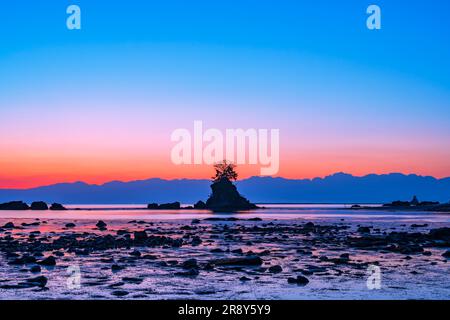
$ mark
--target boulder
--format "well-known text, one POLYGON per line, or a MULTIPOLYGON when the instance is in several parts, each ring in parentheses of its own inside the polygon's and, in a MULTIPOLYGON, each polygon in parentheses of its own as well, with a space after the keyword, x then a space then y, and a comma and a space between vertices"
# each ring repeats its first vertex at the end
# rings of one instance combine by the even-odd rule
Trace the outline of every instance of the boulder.
POLYGON ((369 227, 359 227, 357 231, 360 233, 370 233, 371 231, 369 227))
POLYGON ((194 209, 198 209, 200 210, 207 209, 206 204, 206 203, 202 201, 198 201, 195 205, 194 203, 194 209))
POLYGON ((182 268, 187 269, 198 268, 198 264, 196 259, 192 258, 193 259, 189 259, 183 262, 182 267, 182 268))
POLYGON ((0 204, 0 210, 26 210, 30 209, 28 205, 25 203, 21 201, 11 201, 13 202, 9 202, 0 204))
POLYGON ((436 240, 443 240, 450 239, 450 228, 448 227, 442 227, 444 228, 433 229, 429 231, 429 237, 436 240))
POLYGON ((148 237, 147 233, 144 231, 135 231, 134 234, 134 240, 140 242, 145 241, 148 237))
POLYGON ((283 271, 281 266, 277 265, 276 265, 269 267, 268 271, 271 273, 279 273, 283 271))
POLYGON ((175 202, 171 203, 167 203, 161 204, 158 206, 158 209, 163 210, 177 210, 181 208, 181 206, 180 202, 175 202))
POLYGON ((50 208, 50 210, 60 211, 67 210, 64 206, 58 203, 53 203, 50 208))
POLYGON ((301 285, 305 285, 309 283, 309 281, 306 277, 299 275, 295 278, 291 278, 293 277, 288 278, 288 283, 293 284, 301 285))
POLYGON ((253 266, 258 266, 262 264, 263 260, 258 256, 247 256, 243 257, 231 258, 215 259, 210 261, 209 263, 213 265, 219 266, 220 265, 224 266, 228 265, 232 265, 253 266))
POLYGON ((31 210, 40 210, 45 211, 43 210, 48 210, 48 206, 45 202, 41 201, 36 201, 38 202, 33 202, 31 205, 31 210))
POLYGON ((152 203, 147 205, 147 209, 151 209, 154 210, 159 208, 158 204, 156 203, 152 203))
POLYGON ((103 221, 101 220, 97 222, 96 227, 101 230, 105 230, 107 226, 107 224, 103 221))
POLYGON ((56 259, 52 256, 50 256, 48 257, 43 260, 39 262, 38 263, 38 264, 46 266, 55 266, 56 264, 56 259))
POLYGON ((26 282, 34 286, 43 287, 47 284, 48 279, 46 277, 42 276, 38 276, 38 277, 25 280, 28 281, 26 282))
POLYGON ((7 229, 11 229, 15 228, 15 226, 13 222, 7 222, 6 224, 2 226, 2 228, 7 229))

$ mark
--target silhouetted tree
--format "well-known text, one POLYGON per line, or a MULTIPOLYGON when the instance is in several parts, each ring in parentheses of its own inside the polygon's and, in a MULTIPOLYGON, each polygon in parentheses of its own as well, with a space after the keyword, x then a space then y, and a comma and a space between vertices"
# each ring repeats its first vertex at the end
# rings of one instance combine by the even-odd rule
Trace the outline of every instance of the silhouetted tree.
POLYGON ((221 179, 225 178, 231 181, 236 181, 238 176, 237 172, 235 171, 236 165, 230 162, 227 162, 227 160, 223 160, 223 161, 214 165, 214 168, 216 172, 215 176, 213 177, 212 178, 214 182, 220 181, 221 179))

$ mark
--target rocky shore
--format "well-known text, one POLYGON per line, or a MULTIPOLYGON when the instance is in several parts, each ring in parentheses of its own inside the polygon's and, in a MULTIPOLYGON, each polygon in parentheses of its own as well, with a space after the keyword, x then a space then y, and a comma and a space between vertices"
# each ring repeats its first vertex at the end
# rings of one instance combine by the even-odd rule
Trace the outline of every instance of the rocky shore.
MULTIPOLYGON (((303 294, 316 290, 320 286, 356 281, 361 287, 365 286, 365 274, 369 265, 378 265, 388 276, 394 276, 391 285, 409 279, 427 274, 426 268, 432 268, 434 276, 442 271, 440 281, 448 283, 448 265, 450 242, 450 227, 432 228, 428 225, 415 224, 390 227, 339 222, 323 224, 301 221, 279 221, 275 220, 212 217, 187 221, 101 221, 83 220, 69 221, 36 219, 30 220, 0 221, 0 298, 24 296, 37 298, 56 297, 110 298, 115 297, 138 299, 176 298, 185 295, 200 298, 272 298, 275 291, 280 293, 273 298, 301 298, 303 294), (72 265, 80 268, 81 286, 77 289, 67 289, 67 271, 72 265)), ((395 289, 399 299, 405 298, 395 289)), ((448 289, 443 289, 442 294, 450 293, 448 289)))

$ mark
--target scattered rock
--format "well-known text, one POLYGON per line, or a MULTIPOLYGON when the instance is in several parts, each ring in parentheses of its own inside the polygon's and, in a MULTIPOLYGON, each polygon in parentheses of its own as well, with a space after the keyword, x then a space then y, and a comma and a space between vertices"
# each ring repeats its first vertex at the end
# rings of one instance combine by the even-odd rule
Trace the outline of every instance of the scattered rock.
POLYGON ((144 231, 135 231, 134 234, 134 240, 138 242, 141 242, 147 240, 148 236, 146 232, 144 231))
POLYGON ((360 233, 370 233, 371 231, 369 227, 359 227, 357 231, 360 233))
POLYGON ((100 230, 106 230, 107 224, 103 221, 101 220, 97 222, 96 227, 100 230))
POLYGON ((199 275, 199 273, 198 269, 194 268, 192 268, 187 271, 183 272, 176 272, 175 275, 179 276, 183 276, 194 277, 198 275, 199 275))
POLYGON ((299 275, 295 278, 291 278, 293 277, 288 278, 288 283, 293 284, 301 285, 305 285, 309 283, 309 281, 306 277, 299 275))
POLYGON ((283 271, 282 267, 278 265, 274 265, 274 266, 269 267, 268 271, 271 273, 279 273, 283 271))
POLYGON ((21 201, 11 201, 13 202, 9 202, 0 204, 0 210, 26 210, 30 209, 28 205, 25 203, 21 201))
POLYGON ((48 210, 48 205, 44 202, 42 201, 32 202, 30 209, 31 207, 31 210, 48 210))
POLYGON ((116 272, 124 269, 124 267, 117 264, 113 264, 111 267, 111 270, 114 272, 116 272))
POLYGON ((48 257, 43 260, 39 262, 38 263, 38 264, 46 266, 55 266, 56 264, 56 259, 52 256, 50 256, 48 257))
POLYGON ((111 294, 118 297, 122 297, 128 295, 129 293, 129 292, 122 290, 115 290, 117 291, 113 291, 111 294))
POLYGON ((10 229, 15 228, 15 226, 13 222, 9 222, 5 224, 2 228, 6 229, 10 229))
POLYGON ((131 252, 130 255, 133 256, 137 257, 141 257, 141 252, 137 250, 135 250, 131 252))
POLYGON ((189 259, 183 262, 182 266, 185 270, 186 269, 198 268, 198 264, 196 259, 192 258, 194 259, 189 259))
POLYGON ((207 209, 206 205, 207 204, 202 201, 198 201, 195 205, 194 203, 194 209, 197 209, 202 210, 207 209))
POLYGON ((64 226, 67 228, 74 228, 76 225, 73 223, 68 223, 64 226))
POLYGON ((41 272, 41 267, 37 265, 34 266, 30 268, 30 272, 34 273, 38 273, 41 272))
POLYGON ((216 266, 223 265, 223 266, 230 265, 257 266, 262 264, 263 260, 258 256, 247 256, 243 257, 233 258, 215 259, 208 262, 216 266))
POLYGON ((67 210, 64 206, 58 203, 54 203, 50 206, 50 210, 58 211, 62 211, 67 210))
POLYGON ((48 279, 44 276, 38 276, 38 277, 27 279, 26 282, 34 286, 43 287, 47 284, 48 279))

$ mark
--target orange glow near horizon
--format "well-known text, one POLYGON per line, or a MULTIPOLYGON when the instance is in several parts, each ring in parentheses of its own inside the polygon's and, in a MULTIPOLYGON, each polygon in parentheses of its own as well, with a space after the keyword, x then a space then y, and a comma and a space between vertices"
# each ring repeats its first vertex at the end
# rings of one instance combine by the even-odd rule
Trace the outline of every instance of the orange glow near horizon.
MULTIPOLYGON (((126 158, 122 156, 113 158, 107 156, 99 157, 78 157, 68 158, 54 155, 50 157, 29 157, 17 160, 1 158, 0 163, 2 170, 0 177, 0 188, 6 188, 23 189, 60 183, 67 183, 80 181, 92 184, 101 184, 115 180, 124 181, 143 180, 151 178, 174 179, 209 179, 213 174, 213 168, 208 165, 173 165, 167 157, 137 157, 126 158)), ((391 153, 387 156, 382 153, 359 155, 351 152, 331 153, 317 153, 304 155, 287 152, 281 159, 279 173, 275 176, 293 179, 298 179, 322 177, 338 172, 343 172, 359 176, 370 174, 385 174, 395 172, 407 174, 431 175, 437 178, 445 178, 450 170, 450 166, 444 157, 431 157, 424 155, 413 155, 406 153, 391 153), (402 159, 408 158, 407 167, 402 159)), ((237 167, 240 179, 259 175, 260 165, 241 165, 237 167)))

